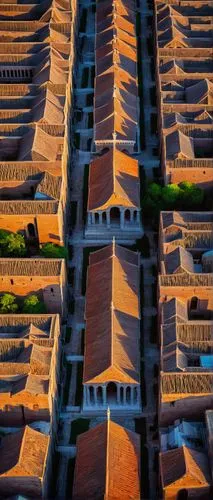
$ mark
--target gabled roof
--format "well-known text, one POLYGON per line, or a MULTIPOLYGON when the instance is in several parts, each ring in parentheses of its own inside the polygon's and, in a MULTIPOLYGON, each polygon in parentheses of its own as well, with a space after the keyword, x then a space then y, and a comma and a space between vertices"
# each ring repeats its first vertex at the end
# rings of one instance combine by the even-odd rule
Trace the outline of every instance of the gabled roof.
POLYGON ((186 135, 182 132, 180 130, 176 130, 166 136, 166 156, 168 160, 170 159, 174 159, 177 157, 179 157, 191 159, 195 158, 194 147, 194 141, 192 137, 186 135))
POLYGON ((56 142, 55 137, 48 134, 43 130, 39 127, 36 126, 36 128, 32 129, 26 134, 22 137, 21 144, 18 159, 20 161, 26 161, 30 160, 37 161, 53 161, 57 159, 58 145, 57 140, 56 142))
POLYGON ((199 487, 210 486, 210 475, 207 456, 205 454, 184 446, 161 453, 160 454, 160 467, 162 484, 164 488, 172 486, 183 488, 188 488, 199 487))
POLYGON ((113 66, 110 71, 102 75, 96 77, 95 82, 95 103, 101 98, 105 95, 107 95, 107 101, 95 105, 100 105, 105 104, 108 100, 108 94, 112 95, 115 89, 125 93, 124 95, 130 96, 130 94, 136 98, 137 94, 137 86, 135 78, 131 77, 128 72, 122 69, 117 66, 113 66))
POLYGON ((161 313, 162 319, 161 324, 169 324, 173 323, 177 321, 182 323, 183 322, 187 322, 188 318, 187 303, 182 301, 179 299, 175 297, 174 297, 169 300, 162 303, 162 308, 161 313))
POLYGON ((104 210, 112 206, 119 205, 126 207, 140 207, 139 184, 139 176, 138 161, 132 158, 115 148, 113 148, 105 154, 100 157, 95 158, 90 165, 89 185, 88 206, 88 210, 104 210))
POLYGON ((75 468, 73 492, 72 500, 98 500, 104 498, 108 500, 118 500, 122 498, 124 500, 132 499, 137 500, 141 499, 140 492, 140 440, 139 435, 126 429, 111 421, 107 421, 80 435, 77 439, 77 452, 75 468))
POLYGON ((87 277, 87 287, 85 316, 86 320, 84 371, 83 379, 84 383, 98 382, 103 383, 110 381, 117 381, 137 384, 139 380, 139 351, 138 347, 139 337, 139 273, 138 254, 117 245, 113 242, 111 245, 91 254, 87 277))
POLYGON ((213 101, 213 83, 211 82, 207 79, 202 79, 202 80, 186 88, 185 92, 186 96, 186 102, 192 104, 205 104, 212 105, 213 101))
POLYGON ((1 444, 0 448, 1 452, 0 471, 0 494, 1 492, 1 478, 5 477, 5 476, 13 478, 18 476, 19 477, 31 476, 35 477, 42 478, 45 470, 46 460, 49 443, 49 437, 35 430, 28 426, 27 426, 16 432, 14 432, 1 438, 1 444))
POLYGON ((95 141, 110 141, 114 138, 114 134, 116 134, 116 139, 119 140, 136 141, 137 133, 137 110, 131 106, 126 103, 122 103, 119 99, 113 97, 109 103, 104 106, 95 109, 95 141))
POLYGON ((190 252, 186 250, 183 247, 179 246, 174 249, 174 250, 167 254, 165 254, 165 262, 166 274, 173 274, 179 271, 179 268, 181 268, 182 272, 194 273, 194 267, 193 258, 190 252))

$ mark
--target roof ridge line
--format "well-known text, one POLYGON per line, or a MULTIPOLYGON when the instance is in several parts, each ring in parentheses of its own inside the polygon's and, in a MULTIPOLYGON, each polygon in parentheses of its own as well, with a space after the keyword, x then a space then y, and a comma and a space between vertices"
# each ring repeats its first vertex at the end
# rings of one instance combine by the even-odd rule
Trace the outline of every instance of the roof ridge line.
POLYGON ((111 352, 110 361, 111 361, 110 365, 113 366, 113 353, 114 355, 113 348, 113 320, 114 302, 114 293, 113 295, 114 287, 114 266, 115 248, 115 239, 113 236, 112 247, 112 284, 111 303, 111 352))
POLYGON ((106 438, 106 471, 105 488, 105 492, 104 499, 106 500, 108 499, 109 485, 109 433, 109 428, 110 420, 107 414, 107 421, 106 438))

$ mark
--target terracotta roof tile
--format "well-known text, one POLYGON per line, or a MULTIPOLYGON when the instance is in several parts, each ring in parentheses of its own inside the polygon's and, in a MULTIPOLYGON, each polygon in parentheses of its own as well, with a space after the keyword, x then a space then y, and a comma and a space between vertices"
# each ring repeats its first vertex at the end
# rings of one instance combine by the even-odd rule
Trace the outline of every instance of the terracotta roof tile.
POLYGON ((139 177, 138 162, 124 153, 116 149, 112 149, 102 156, 94 159, 90 164, 89 187, 88 206, 88 210, 103 210, 111 206, 118 205, 129 207, 140 207, 139 186, 139 177))
POLYGON ((206 486, 210 486, 210 476, 208 464, 208 460, 205 454, 183 446, 160 454, 160 464, 161 476, 163 487, 171 486, 175 484, 177 488, 179 483, 181 489, 188 486, 189 488, 206 486))
POLYGON ((78 437, 77 442, 77 453, 75 469, 73 492, 73 500, 98 500, 105 497, 109 500, 128 500, 132 499, 136 500, 140 500, 140 440, 138 435, 126 429, 111 421, 99 425, 78 437))
POLYGON ((133 383, 139 383, 139 359, 138 355, 139 329, 139 302, 138 255, 114 244, 92 254, 88 270, 87 283, 86 308, 85 312, 86 324, 84 374, 83 379, 85 383, 92 381, 96 382, 112 380, 133 383), (106 283, 103 288, 100 283, 106 283))

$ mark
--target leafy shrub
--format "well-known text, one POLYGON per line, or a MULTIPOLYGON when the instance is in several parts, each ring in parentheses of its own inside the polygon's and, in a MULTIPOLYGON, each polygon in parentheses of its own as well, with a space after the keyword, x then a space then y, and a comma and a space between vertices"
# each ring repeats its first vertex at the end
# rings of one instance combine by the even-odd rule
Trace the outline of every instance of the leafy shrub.
POLYGON ((9 293, 4 293, 0 298, 0 313, 3 314, 9 314, 17 313, 19 308, 17 303, 16 300, 17 300, 15 296, 9 293))
POLYGON ((43 245, 42 244, 41 251, 40 250, 41 254, 42 255, 46 258, 67 258, 68 254, 67 248, 63 246, 61 246, 50 242, 43 245))
POLYGON ((23 235, 6 231, 7 230, 0 229, 0 257, 24 257, 26 254, 26 247, 24 237, 23 235))
POLYGON ((35 294, 31 295, 26 298, 23 303, 22 312, 26 314, 45 314, 46 312, 46 308, 45 304, 41 301, 39 299, 35 294))
POLYGON ((142 209, 144 214, 150 219, 155 219, 158 217, 160 210, 184 210, 189 208, 192 209, 200 209, 203 203, 204 199, 204 191, 200 188, 194 184, 190 182, 182 182, 178 184, 169 184, 163 187, 155 182, 148 185, 143 197, 142 202, 142 209))

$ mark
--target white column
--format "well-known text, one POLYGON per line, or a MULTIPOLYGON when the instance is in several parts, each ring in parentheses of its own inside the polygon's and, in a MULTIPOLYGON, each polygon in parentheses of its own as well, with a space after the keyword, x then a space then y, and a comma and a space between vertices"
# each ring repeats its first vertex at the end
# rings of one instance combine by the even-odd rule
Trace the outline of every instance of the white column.
POLYGON ((132 387, 130 388, 131 392, 131 406, 135 405, 134 404, 134 387, 132 387))
POLYGON ((92 223, 92 214, 89 212, 87 215, 87 219, 88 225, 91 225, 92 223))
POLYGON ((140 212, 138 209, 136 216, 136 220, 137 224, 140 224, 140 212))
POLYGON ((124 227, 124 210, 120 210, 120 226, 122 230, 124 227))
POLYGON ((90 387, 88 386, 86 386, 87 401, 87 404, 90 405, 91 405, 90 396, 90 387))
POLYGON ((130 210, 130 223, 133 223, 134 214, 133 210, 130 210))
POLYGON ((106 405, 107 403, 107 399, 106 386, 102 386, 103 401, 103 404, 106 405))
POLYGON ((121 404, 120 389, 120 385, 116 384, 117 390, 117 404, 120 405, 121 404))
POLYGON ((110 228, 110 213, 108 210, 106 213, 107 224, 107 228, 110 228))
POLYGON ((84 405, 88 404, 87 403, 87 395, 86 386, 83 386, 83 395, 84 405))
POLYGON ((126 404, 126 386, 123 386, 123 402, 125 406, 126 404))
POLYGON ((95 214, 96 213, 92 212, 92 224, 95 224, 95 214))
POLYGON ((102 212, 99 212, 99 224, 102 224, 102 212))
POLYGON ((95 386, 93 386, 94 393, 94 397, 95 405, 97 405, 97 387, 95 386))

